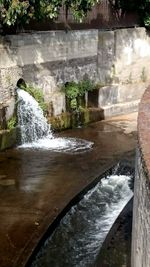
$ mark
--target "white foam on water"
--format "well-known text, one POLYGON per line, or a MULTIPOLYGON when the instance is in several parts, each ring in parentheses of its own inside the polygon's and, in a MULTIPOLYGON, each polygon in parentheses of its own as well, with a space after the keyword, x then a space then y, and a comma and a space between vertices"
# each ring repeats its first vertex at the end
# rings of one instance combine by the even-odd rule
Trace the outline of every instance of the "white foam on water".
POLYGON ((58 267, 70 266, 77 267, 87 267, 92 266, 99 252, 100 248, 106 237, 110 229, 120 213, 133 195, 129 185, 131 178, 130 176, 122 175, 117 175, 115 174, 102 179, 95 187, 91 189, 77 205, 72 208, 62 220, 59 226, 45 243, 45 245, 37 256, 35 262, 33 262, 32 267, 50 267, 48 266, 58 267))
POLYGON ((22 144, 27 143, 28 143, 39 140, 40 138, 45 137, 48 135, 52 138, 52 133, 45 117, 42 110, 37 102, 30 94, 23 90, 19 89, 18 90, 18 113, 17 111, 18 119, 18 125, 20 126, 21 130, 21 140, 22 144))
POLYGON ((21 145, 20 148, 31 149, 50 150, 52 150, 58 152, 66 152, 81 153, 92 148, 93 144, 94 143, 85 140, 73 138, 52 138, 47 137, 43 138, 31 143, 26 143, 21 145))
POLYGON ((59 152, 70 152, 81 153, 86 151, 92 148, 93 143, 85 140, 74 138, 55 138, 50 128, 51 128, 44 116, 43 112, 36 100, 28 93, 24 90, 18 89, 18 124, 21 130, 21 146, 18 148, 31 149, 36 149, 51 150, 59 152))

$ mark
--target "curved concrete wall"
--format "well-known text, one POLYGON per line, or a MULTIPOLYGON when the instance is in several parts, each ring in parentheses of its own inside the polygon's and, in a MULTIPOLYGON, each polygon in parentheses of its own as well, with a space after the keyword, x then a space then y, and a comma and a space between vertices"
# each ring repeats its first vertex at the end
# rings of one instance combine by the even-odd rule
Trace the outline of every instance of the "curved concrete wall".
POLYGON ((136 170, 135 187, 134 198, 133 221, 132 249, 132 267, 150 267, 150 86, 145 92, 139 107, 138 128, 138 144, 136 164, 136 170))

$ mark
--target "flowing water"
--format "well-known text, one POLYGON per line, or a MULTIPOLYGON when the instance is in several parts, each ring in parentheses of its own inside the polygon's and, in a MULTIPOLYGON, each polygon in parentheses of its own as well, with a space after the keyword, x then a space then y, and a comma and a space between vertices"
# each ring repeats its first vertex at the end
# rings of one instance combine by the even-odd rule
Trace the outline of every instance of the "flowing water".
MULTIPOLYGON (((59 226, 47 240, 34 261, 32 267, 38 266, 39 267, 88 267, 92 265, 107 234, 113 223, 123 208, 132 196, 132 192, 129 185, 131 177, 128 173, 118 173, 118 165, 112 175, 103 178, 93 189, 89 191, 79 203, 71 209, 65 217, 61 221, 59 226)), ((90 172, 96 173, 96 164, 99 169, 98 162, 99 153, 104 149, 106 157, 109 155, 110 146, 108 145, 109 141, 105 142, 106 136, 111 134, 110 133, 109 125, 105 127, 105 134, 99 129, 94 134, 94 141, 102 140, 94 147, 93 152, 90 152, 94 142, 87 141, 80 138, 68 138, 62 137, 56 138, 53 134, 38 104, 33 97, 23 90, 18 89, 18 122, 21 129, 21 143, 20 150, 28 149, 30 151, 38 149, 38 156, 41 153, 46 156, 45 160, 41 166, 42 159, 40 159, 38 167, 43 168, 47 165, 47 161, 50 157, 49 153, 60 152, 61 160, 58 156, 58 162, 52 159, 52 166, 55 165, 62 161, 65 163, 65 157, 62 153, 67 153, 72 154, 74 165, 71 160, 63 166, 62 173, 59 174, 59 181, 62 174, 67 175, 71 171, 71 177, 73 176, 74 166, 79 159, 74 156, 77 154, 81 154, 80 163, 76 171, 77 174, 82 167, 85 174, 88 169, 88 160, 91 165, 90 172), (86 162, 82 163, 82 162, 86 157, 86 162), (70 170, 70 166, 72 166, 72 171, 70 170), (93 153, 95 156, 91 157, 93 153), (94 166, 92 166, 92 160, 94 166)), ((48 165, 49 172, 52 172, 52 180, 57 168, 54 172, 50 169, 50 162, 48 165)), ((118 135, 116 138, 115 147, 118 146, 118 135)), ((86 137, 89 130, 84 130, 84 136, 86 137)), ((123 151, 119 144, 118 150, 123 151)), ((26 183, 26 180, 22 179, 23 183, 26 183)), ((24 172, 27 173, 27 166, 24 172)), ((91 127, 92 135, 93 131, 91 127)))
POLYGON ((52 138, 52 134, 50 130, 50 126, 47 123, 46 119, 43 114, 43 112, 36 100, 28 93, 24 90, 18 89, 18 116, 18 123, 21 128, 21 142, 23 143, 27 143, 35 141, 42 138, 43 137, 50 136, 48 137, 52 138))
POLYGON ((93 143, 85 140, 73 138, 56 138, 52 133, 50 126, 47 122, 46 118, 45 118, 42 110, 37 102, 30 94, 23 90, 18 89, 18 124, 21 129, 21 144, 22 142, 21 148, 51 150, 59 152, 77 153, 81 153, 86 151, 92 148, 93 143))
POLYGON ((112 225, 128 201, 129 201, 133 194, 130 188, 131 176, 127 175, 117 175, 116 168, 112 175, 105 177, 91 190, 90 190, 78 204, 72 208, 62 220, 59 226, 52 235, 46 242, 34 261, 31 267, 87 267, 92 266, 99 252, 99 250, 104 240, 112 225))

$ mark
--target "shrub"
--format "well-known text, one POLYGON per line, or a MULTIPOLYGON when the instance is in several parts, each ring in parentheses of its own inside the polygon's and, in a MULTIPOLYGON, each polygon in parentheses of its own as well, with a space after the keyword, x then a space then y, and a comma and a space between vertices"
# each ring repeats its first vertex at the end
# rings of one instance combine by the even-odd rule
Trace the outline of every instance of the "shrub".
POLYGON ((62 89, 66 96, 70 101, 70 106, 72 110, 74 110, 78 111, 80 109, 81 103, 80 99, 84 96, 86 92, 91 91, 95 89, 98 89, 96 84, 91 80, 87 79, 88 80, 82 80, 78 82, 71 81, 73 82, 67 82, 62 88, 62 89))

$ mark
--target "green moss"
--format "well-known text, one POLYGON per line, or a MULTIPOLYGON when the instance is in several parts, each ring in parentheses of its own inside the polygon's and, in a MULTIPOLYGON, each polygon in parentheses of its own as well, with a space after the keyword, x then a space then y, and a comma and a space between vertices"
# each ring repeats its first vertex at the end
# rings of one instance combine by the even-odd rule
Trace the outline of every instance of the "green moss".
POLYGON ((1 133, 0 134, 0 150, 5 150, 5 149, 13 147, 15 144, 16 146, 17 140, 17 128, 14 128, 10 130, 6 130, 1 133))
POLYGON ((44 113, 45 114, 46 114, 48 107, 47 109, 47 104, 45 103, 43 93, 41 89, 39 88, 37 88, 31 85, 26 85, 26 87, 22 86, 21 85, 21 89, 22 89, 29 93, 39 104, 39 105, 43 111, 44 113))
POLYGON ((55 117, 51 117, 50 116, 49 121, 51 124, 53 129, 58 131, 66 129, 71 128, 71 114, 69 113, 63 113, 60 115, 55 117))
POLYGON ((48 122, 52 125, 52 129, 57 131, 66 130, 64 129, 74 128, 82 125, 86 125, 91 122, 95 122, 100 120, 103 119, 103 111, 99 109, 92 109, 84 108, 80 107, 80 111, 78 112, 65 112, 60 115, 48 118, 48 122))
POLYGON ((70 105, 72 110, 76 110, 78 106, 77 100, 78 99, 74 98, 70 100, 70 105))
POLYGON ((71 115, 71 128, 76 128, 79 124, 78 118, 78 114, 75 112, 74 111, 71 115))
POLYGON ((86 109, 84 111, 84 124, 88 124, 90 121, 90 116, 89 111, 90 110, 86 109))
POLYGON ((64 129, 70 128, 71 122, 71 118, 70 114, 66 113, 63 113, 62 116, 63 123, 64 127, 64 129))
POLYGON ((7 129, 11 130, 14 129, 17 123, 17 119, 15 115, 7 121, 7 129))

